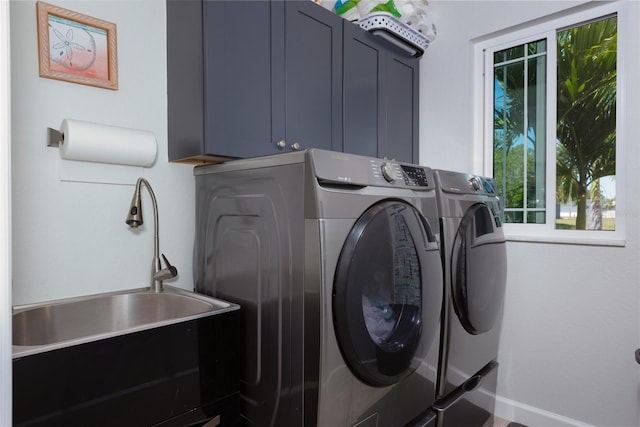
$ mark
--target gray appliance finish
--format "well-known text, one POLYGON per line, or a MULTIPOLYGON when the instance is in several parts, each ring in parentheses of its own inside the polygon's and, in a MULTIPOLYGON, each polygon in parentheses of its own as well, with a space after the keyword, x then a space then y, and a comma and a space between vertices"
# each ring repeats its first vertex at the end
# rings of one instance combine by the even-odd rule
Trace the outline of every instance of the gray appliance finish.
POLYGON ((445 286, 437 387, 438 402, 434 407, 438 413, 438 426, 456 427, 463 425, 467 427, 482 426, 493 416, 498 363, 497 357, 507 272, 506 245, 502 228, 503 208, 493 179, 479 176, 449 171, 435 170, 440 220, 440 234, 445 286))
POLYGON ((314 149, 195 168, 196 188, 196 235, 194 263, 196 291, 239 303, 243 312, 244 350, 242 385, 242 415, 247 426, 402 426, 431 406, 435 399, 439 325, 442 306, 442 265, 437 239, 437 209, 433 176, 430 168, 354 155, 314 149))

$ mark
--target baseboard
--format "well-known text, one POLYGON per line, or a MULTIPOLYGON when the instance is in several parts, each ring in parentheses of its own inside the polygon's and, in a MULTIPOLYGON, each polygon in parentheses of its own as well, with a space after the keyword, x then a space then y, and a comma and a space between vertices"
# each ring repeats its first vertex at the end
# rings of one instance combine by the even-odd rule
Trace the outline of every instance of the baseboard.
POLYGON ((525 425, 529 427, 595 427, 595 426, 560 415, 502 397, 496 395, 496 400, 495 413, 498 417, 517 422, 525 425))

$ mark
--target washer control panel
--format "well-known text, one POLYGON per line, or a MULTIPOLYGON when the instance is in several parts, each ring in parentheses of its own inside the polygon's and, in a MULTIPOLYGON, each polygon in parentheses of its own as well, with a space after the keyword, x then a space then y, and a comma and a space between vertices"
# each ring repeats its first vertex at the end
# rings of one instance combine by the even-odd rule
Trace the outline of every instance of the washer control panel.
POLYGON ((432 187, 433 183, 431 179, 432 175, 429 169, 421 166, 398 163, 394 161, 371 159, 370 161, 372 177, 375 184, 392 184, 393 186, 408 187, 432 187))
POLYGON ((315 175, 318 181, 327 185, 333 185, 369 186, 427 191, 435 190, 435 181, 432 170, 428 167, 386 159, 368 157, 351 154, 314 149, 310 149, 309 152, 315 175))
POLYGON ((438 177, 440 185, 443 191, 450 193, 469 194, 476 194, 494 196, 498 195, 497 185, 493 178, 469 174, 450 171, 437 170, 436 173, 438 177))

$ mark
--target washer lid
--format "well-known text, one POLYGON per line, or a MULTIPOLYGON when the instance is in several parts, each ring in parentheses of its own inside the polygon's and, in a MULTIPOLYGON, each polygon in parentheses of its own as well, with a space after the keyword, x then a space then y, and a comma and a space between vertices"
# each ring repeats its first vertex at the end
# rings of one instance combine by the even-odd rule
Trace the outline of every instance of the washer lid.
POLYGON ((463 217, 460 224, 452 246, 451 272, 452 295, 455 311, 463 326, 468 332, 474 335, 489 331, 499 318, 504 300, 507 267, 506 260, 506 244, 499 218, 495 217, 486 203, 476 203, 469 208, 463 217))
POLYGON ((376 204, 367 210, 350 231, 340 255, 336 269, 333 292, 333 307, 334 327, 341 352, 353 373, 362 381, 373 386, 385 386, 394 384, 415 370, 426 354, 438 330, 442 298, 442 270, 438 247, 429 223, 416 208, 406 202, 395 200, 387 200, 376 204))

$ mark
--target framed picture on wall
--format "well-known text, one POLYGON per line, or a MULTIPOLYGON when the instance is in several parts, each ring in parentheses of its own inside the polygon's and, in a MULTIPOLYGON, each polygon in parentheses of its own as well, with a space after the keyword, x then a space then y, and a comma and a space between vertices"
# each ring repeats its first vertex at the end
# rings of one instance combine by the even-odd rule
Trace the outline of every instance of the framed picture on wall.
POLYGON ((37 2, 38 41, 39 47, 39 72, 41 77, 55 79, 114 90, 118 90, 117 59, 117 43, 116 24, 85 15, 43 2, 37 2))

